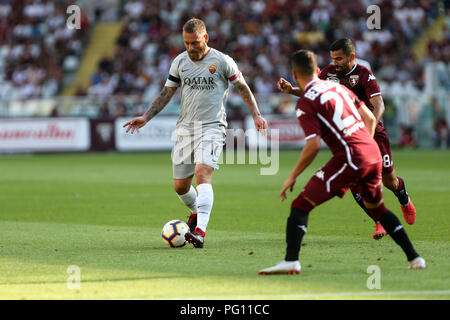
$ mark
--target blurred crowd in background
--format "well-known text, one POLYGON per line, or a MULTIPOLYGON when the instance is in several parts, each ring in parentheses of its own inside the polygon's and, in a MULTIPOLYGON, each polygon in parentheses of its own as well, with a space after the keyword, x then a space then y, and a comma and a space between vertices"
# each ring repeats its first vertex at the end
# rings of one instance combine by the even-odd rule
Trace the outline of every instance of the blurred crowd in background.
MULTIPOLYGON (((330 63, 329 46, 336 38, 349 37, 355 40, 358 57, 369 62, 384 92, 418 92, 424 89, 425 65, 431 61, 439 61, 449 71, 450 49, 449 27, 450 23, 449 1, 427 0, 358 0, 352 1, 272 0, 214 0, 204 1, 182 0, 99 0, 95 1, 0 0, 0 100, 58 97, 65 84, 65 75, 74 73, 79 66, 94 25, 99 22, 124 22, 117 43, 117 48, 112 58, 104 57, 94 71, 88 86, 77 90, 76 95, 106 99, 112 95, 118 96, 119 102, 113 112, 105 105, 105 115, 140 114, 161 89, 167 77, 171 60, 185 49, 181 34, 183 23, 193 16, 205 21, 210 39, 209 45, 233 57, 254 93, 263 97, 276 92, 275 83, 282 76, 292 81, 288 59, 291 53, 300 48, 309 48, 317 53, 320 68, 330 63), (441 38, 428 44, 427 53, 422 59, 417 59, 412 50, 414 44, 425 30, 436 21, 440 9, 446 16, 446 30, 441 38), (73 3, 82 7, 81 30, 66 28, 67 7, 73 3), (368 30, 366 23, 369 14, 365 11, 369 5, 378 5, 381 9, 381 30, 368 30), (130 110, 119 101, 129 95, 137 95, 140 102, 130 110)), ((445 89, 450 91, 450 76, 443 81, 445 89)), ((282 106, 273 112, 284 113, 282 106)))
POLYGON ((119 19, 125 22, 114 59, 98 70, 93 85, 100 81, 102 75, 113 77, 115 93, 131 94, 145 91, 145 96, 152 96, 159 91, 166 78, 171 60, 184 50, 181 34, 182 25, 192 16, 201 17, 207 26, 211 46, 234 57, 254 93, 267 96, 275 91, 274 85, 280 76, 290 77, 289 56, 297 49, 306 47, 318 53, 320 68, 330 63, 328 46, 335 40, 344 37, 353 38, 356 42, 357 56, 369 62, 380 81, 389 89, 395 82, 416 90, 423 90, 423 66, 430 60, 441 60, 448 64, 450 57, 450 40, 448 36, 429 45, 430 54, 419 62, 412 53, 412 46, 420 35, 438 16, 437 0, 409 1, 405 0, 389 1, 307 1, 285 0, 272 1, 260 0, 243 1, 231 0, 189 1, 130 0, 121 2, 120 9, 116 14, 111 14, 107 7, 97 7, 97 19, 119 19), (368 30, 366 23, 368 16, 365 9, 372 4, 378 4, 381 9, 381 30, 368 30))
POLYGON ((67 29, 66 24, 67 15, 66 11, 67 5, 66 1, 34 0, 0 0, 0 100, 26 99, 39 97, 46 98, 58 95, 61 89, 64 73, 72 70, 78 66, 88 39, 89 24, 87 15, 81 15, 81 30, 67 29))

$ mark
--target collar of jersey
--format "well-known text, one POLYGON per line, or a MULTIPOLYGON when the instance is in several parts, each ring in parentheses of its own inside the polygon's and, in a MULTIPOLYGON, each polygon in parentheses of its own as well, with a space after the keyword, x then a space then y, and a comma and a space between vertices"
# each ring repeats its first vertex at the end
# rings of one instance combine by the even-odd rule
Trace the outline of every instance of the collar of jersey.
POLYGON ((346 74, 344 75, 346 76, 353 72, 357 66, 357 63, 355 63, 354 67, 346 74))
POLYGON ((313 84, 313 82, 320 80, 321 79, 314 79, 312 80, 306 84, 305 88, 305 92, 306 90, 309 86, 313 84))

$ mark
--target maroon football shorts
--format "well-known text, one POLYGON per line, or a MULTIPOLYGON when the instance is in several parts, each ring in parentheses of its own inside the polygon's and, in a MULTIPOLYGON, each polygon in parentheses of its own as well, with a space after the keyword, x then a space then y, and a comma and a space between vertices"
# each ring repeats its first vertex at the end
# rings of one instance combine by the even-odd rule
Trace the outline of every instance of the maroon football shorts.
POLYGON ((378 203, 382 198, 382 180, 381 182, 382 167, 381 162, 379 162, 357 170, 352 169, 346 162, 332 158, 328 163, 315 173, 313 177, 308 182, 298 197, 292 203, 291 208, 300 208, 301 199, 306 198, 310 200, 317 206, 335 196, 343 197, 350 187, 360 193, 362 197, 366 202, 373 203, 378 203))
POLYGON ((386 131, 384 127, 380 125, 377 125, 375 132, 374 139, 377 143, 379 147, 382 157, 382 175, 385 175, 391 173, 394 169, 391 153, 391 148, 389 138, 386 131))

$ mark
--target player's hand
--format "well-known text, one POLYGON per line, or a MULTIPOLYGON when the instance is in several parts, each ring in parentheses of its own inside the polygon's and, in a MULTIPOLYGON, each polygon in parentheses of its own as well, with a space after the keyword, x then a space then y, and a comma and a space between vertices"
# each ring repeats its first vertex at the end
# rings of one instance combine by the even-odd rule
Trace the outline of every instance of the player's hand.
POLYGON ((283 185, 281 190, 280 195, 281 201, 283 201, 287 198, 286 193, 287 190, 289 189, 290 192, 292 192, 297 179, 290 175, 286 180, 283 185))
POLYGON ((282 92, 284 93, 291 94, 293 89, 293 87, 291 83, 285 79, 281 77, 277 83, 277 89, 282 92))
POLYGON ((268 126, 267 122, 263 117, 259 115, 260 116, 256 116, 253 118, 256 129, 264 136, 267 134, 267 130, 268 126))
POLYGON ((123 127, 126 128, 126 133, 128 133, 131 129, 131 133, 132 135, 135 131, 139 132, 139 128, 144 127, 147 122, 147 121, 144 116, 140 116, 133 119, 124 124, 123 127))

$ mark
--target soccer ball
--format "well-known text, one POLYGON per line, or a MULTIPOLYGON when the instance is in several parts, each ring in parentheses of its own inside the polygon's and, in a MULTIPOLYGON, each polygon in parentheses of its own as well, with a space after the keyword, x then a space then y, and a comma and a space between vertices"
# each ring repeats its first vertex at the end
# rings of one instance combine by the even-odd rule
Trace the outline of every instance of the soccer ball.
POLYGON ((171 247, 175 248, 176 247, 181 247, 186 244, 185 235, 189 230, 189 226, 184 221, 178 220, 171 220, 165 224, 162 230, 162 237, 165 242, 171 247))

